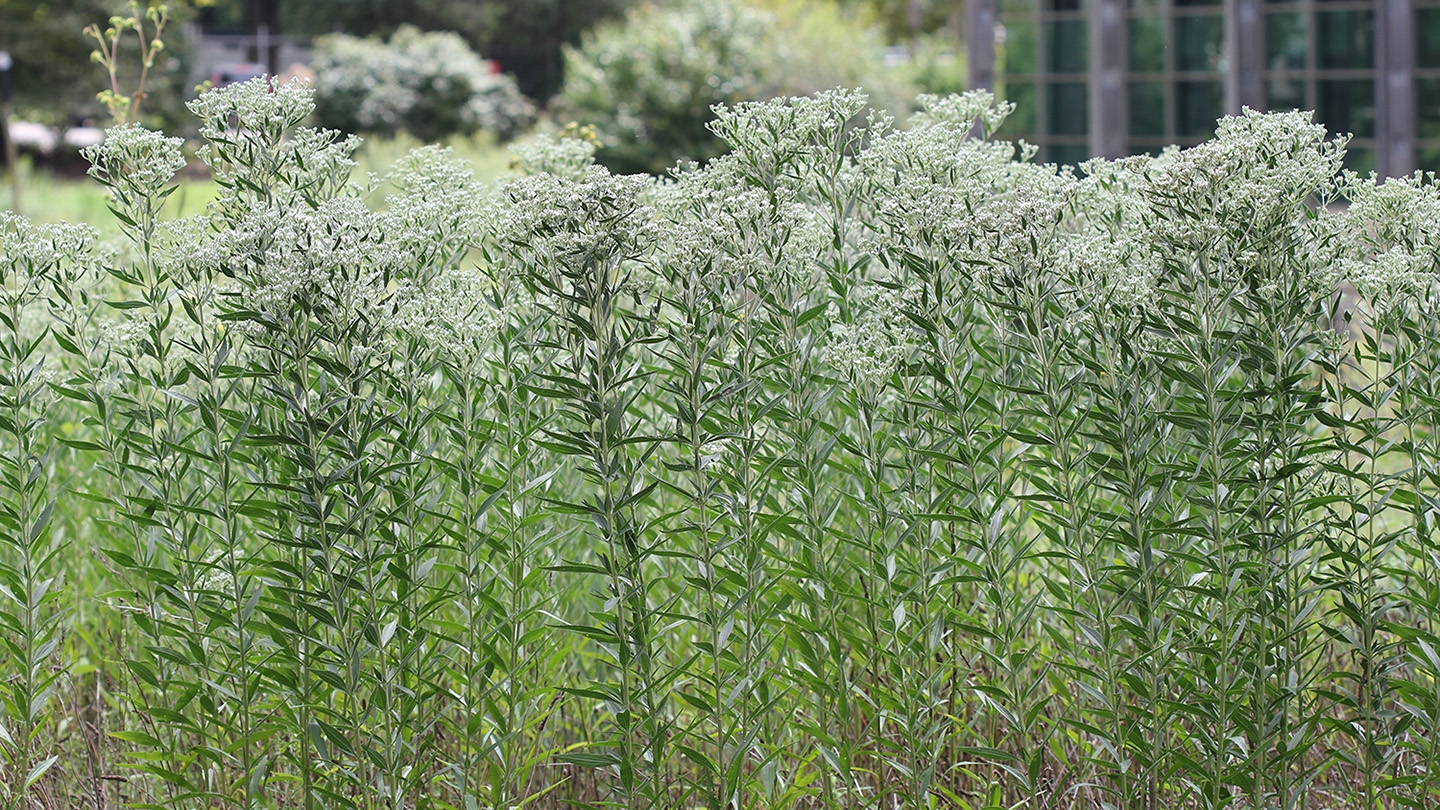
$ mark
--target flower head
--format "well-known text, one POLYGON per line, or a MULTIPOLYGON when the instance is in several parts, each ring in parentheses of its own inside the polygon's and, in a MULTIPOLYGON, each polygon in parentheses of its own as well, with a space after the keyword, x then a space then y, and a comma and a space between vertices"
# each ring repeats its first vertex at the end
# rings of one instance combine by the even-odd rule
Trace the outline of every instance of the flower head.
POLYGON ((146 204, 157 210, 166 186, 186 164, 182 139, 166 137, 161 133, 132 124, 107 129, 103 143, 82 150, 82 155, 92 164, 88 173, 109 189, 112 203, 129 215, 146 204))

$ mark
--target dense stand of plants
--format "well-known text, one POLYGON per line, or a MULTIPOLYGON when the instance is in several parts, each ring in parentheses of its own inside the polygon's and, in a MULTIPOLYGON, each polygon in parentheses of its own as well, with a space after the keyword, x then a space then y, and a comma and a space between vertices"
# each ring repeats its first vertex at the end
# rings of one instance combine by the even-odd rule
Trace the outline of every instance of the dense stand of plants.
POLYGON ((871 114, 853 91, 720 110, 715 131, 733 151, 661 182, 593 167, 591 142, 560 138, 516 149, 520 176, 486 188, 442 149, 419 149, 388 178, 350 182, 352 140, 301 127, 313 108, 305 88, 254 83, 209 92, 194 102, 221 197, 202 218, 163 217, 181 143, 134 126, 116 128, 90 155, 126 241, 106 246, 88 229, 0 218, 0 807, 341 808, 612 806, 630 808, 1431 808, 1440 802, 1440 283, 1440 189, 1420 176, 1379 182, 1339 172, 1345 148, 1299 112, 1224 119, 1213 142, 1158 157, 1086 164, 1083 176, 1030 162, 1027 148, 988 139, 1008 111, 985 94, 928 99, 903 129, 871 114))

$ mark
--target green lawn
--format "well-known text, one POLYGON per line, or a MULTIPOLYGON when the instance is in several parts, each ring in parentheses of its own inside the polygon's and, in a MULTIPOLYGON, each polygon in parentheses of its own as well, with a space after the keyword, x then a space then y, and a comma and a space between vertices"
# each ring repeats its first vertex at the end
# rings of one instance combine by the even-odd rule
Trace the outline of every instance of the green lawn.
MULTIPOLYGON (((113 219, 107 209, 105 192, 98 184, 86 178, 62 177, 32 166, 31 162, 22 159, 20 166, 20 212, 38 222, 85 222, 102 229, 113 227, 113 219)), ((471 163, 478 177, 488 181, 509 172, 510 156, 507 149, 484 135, 470 138, 456 137, 447 142, 457 155, 471 163)), ((403 134, 398 138, 366 139, 356 156, 355 178, 363 178, 367 173, 386 174, 398 159, 423 143, 403 134)), ((211 180, 183 180, 165 210, 170 217, 188 216, 203 212, 216 195, 217 185, 211 180)), ((0 175, 0 210, 17 210, 14 180, 8 172, 0 175)))

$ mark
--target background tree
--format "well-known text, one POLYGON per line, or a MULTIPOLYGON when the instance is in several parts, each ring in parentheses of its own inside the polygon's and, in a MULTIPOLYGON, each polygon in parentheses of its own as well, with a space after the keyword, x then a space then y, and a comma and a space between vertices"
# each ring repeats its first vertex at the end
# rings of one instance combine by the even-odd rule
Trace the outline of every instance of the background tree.
POLYGON ((523 93, 542 102, 560 90, 563 79, 562 46, 579 42, 582 33, 598 22, 621 14, 634 0, 400 0, 314 0, 286 3, 275 0, 220 0, 204 16, 209 23, 253 29, 256 22, 265 22, 274 30, 293 35, 309 36, 338 32, 359 36, 390 36, 402 25, 408 24, 427 31, 456 31, 482 56, 499 61, 503 71, 514 75, 523 93))
MULTIPOLYGON (((16 118, 60 125, 90 118, 103 125, 109 117, 95 95, 107 85, 104 73, 89 58, 96 45, 81 33, 90 24, 103 24, 129 7, 125 0, 0 0, 0 50, 8 50, 15 59, 14 78, 16 118)), ((170 34, 147 83, 148 98, 144 112, 147 120, 156 125, 172 124, 181 117, 189 54, 179 30, 181 23, 193 16, 196 6, 208 5, 208 1, 169 0, 170 34)), ((138 46, 132 35, 121 47, 122 84, 132 87, 139 69, 138 46)))
POLYGON ((962 22, 963 0, 850 0, 851 4, 864 5, 884 27, 887 38, 892 42, 907 42, 923 36, 944 35, 958 35, 962 22))

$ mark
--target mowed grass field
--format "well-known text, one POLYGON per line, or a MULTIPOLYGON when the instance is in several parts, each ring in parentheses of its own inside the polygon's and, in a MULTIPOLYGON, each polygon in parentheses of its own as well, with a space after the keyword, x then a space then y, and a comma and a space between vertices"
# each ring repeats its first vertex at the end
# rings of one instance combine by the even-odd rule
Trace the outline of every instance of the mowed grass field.
MULTIPOLYGON (((19 168, 20 212, 35 221, 49 223, 86 223, 104 232, 114 232, 118 223, 108 209, 106 189, 89 177, 58 175, 36 165, 32 159, 22 158, 19 168)), ((486 135, 472 137, 456 137, 445 142, 458 159, 470 163, 478 177, 488 181, 511 172, 511 153, 486 135)), ((385 176, 400 158, 421 144, 411 136, 394 138, 366 138, 356 156, 355 177, 364 179, 369 173, 385 176)), ((164 217, 174 219, 204 213, 207 205, 216 199, 217 187, 212 180, 187 178, 183 172, 178 180, 178 188, 165 208, 164 217)), ((14 175, 0 172, 0 210, 16 211, 14 175)), ((202 176, 204 166, 197 161, 192 164, 202 176)))

